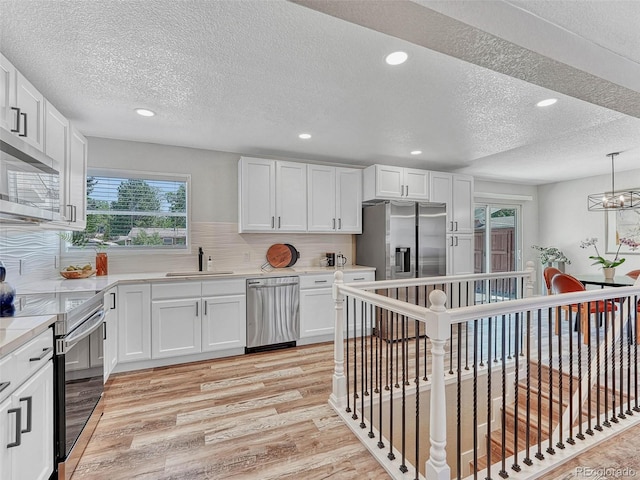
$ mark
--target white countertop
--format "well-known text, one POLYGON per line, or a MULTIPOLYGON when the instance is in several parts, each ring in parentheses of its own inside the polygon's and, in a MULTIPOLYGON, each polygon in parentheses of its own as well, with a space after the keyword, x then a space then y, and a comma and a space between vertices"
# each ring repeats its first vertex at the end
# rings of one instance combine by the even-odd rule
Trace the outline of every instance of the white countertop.
POLYGON ((268 271, 257 269, 237 269, 232 272, 218 275, 208 275, 196 272, 182 276, 173 276, 167 277, 167 272, 117 274, 99 277, 95 276, 84 279, 66 279, 62 278, 49 280, 43 280, 27 285, 16 288, 16 294, 51 293, 75 291, 101 291, 120 283, 130 283, 191 280, 207 280, 258 277, 298 275, 306 275, 326 273, 333 273, 339 270, 344 272, 365 271, 375 271, 373 267, 351 265, 339 268, 331 267, 302 267, 274 268, 268 271))
POLYGON ((46 315, 48 316, 12 317, 0 317, 0 357, 4 356, 24 344, 44 331, 55 322, 56 316, 46 315))

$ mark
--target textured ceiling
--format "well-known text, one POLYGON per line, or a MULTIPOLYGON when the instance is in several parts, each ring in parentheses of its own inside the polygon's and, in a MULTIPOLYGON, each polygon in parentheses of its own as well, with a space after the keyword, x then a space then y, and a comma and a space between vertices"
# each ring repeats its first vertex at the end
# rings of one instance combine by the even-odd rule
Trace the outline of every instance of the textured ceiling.
POLYGON ((355 164, 385 163, 441 170, 467 172, 483 178, 538 184, 610 172, 606 152, 624 151, 616 160, 618 172, 640 165, 640 33, 632 19, 640 18, 640 2, 608 1, 376 1, 305 1, 101 0, 0 0, 0 51, 86 135, 176 145, 233 152, 355 164), (383 56, 399 48, 409 53, 409 60, 399 67, 388 67, 383 56), (151 108, 158 115, 147 120, 132 113, 135 107, 151 108), (534 106, 537 101, 553 96, 560 102, 544 110, 534 106), (314 136, 305 142, 296 137, 303 131, 314 136), (418 149, 424 153, 414 157, 408 152, 418 149))

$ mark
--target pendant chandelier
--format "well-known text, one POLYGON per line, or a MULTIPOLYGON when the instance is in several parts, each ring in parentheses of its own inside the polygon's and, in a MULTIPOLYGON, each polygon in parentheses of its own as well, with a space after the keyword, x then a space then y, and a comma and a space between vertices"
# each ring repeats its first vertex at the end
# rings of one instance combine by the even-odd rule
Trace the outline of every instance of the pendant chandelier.
POLYGON ((614 158, 621 152, 615 152, 606 155, 611 158, 611 190, 603 193, 592 194, 588 195, 588 211, 604 211, 615 210, 636 209, 640 208, 640 191, 629 190, 621 191, 615 191, 615 184, 614 158))

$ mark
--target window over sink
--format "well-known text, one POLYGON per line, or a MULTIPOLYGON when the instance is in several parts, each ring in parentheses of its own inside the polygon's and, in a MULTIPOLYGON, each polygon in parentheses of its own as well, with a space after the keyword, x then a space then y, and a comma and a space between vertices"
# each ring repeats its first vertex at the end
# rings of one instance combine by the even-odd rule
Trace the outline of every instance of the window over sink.
POLYGON ((89 169, 87 177, 87 225, 85 230, 72 233, 69 249, 86 247, 105 248, 121 251, 147 249, 160 250, 187 250, 189 243, 189 196, 190 176, 174 174, 154 174, 123 171, 89 169))

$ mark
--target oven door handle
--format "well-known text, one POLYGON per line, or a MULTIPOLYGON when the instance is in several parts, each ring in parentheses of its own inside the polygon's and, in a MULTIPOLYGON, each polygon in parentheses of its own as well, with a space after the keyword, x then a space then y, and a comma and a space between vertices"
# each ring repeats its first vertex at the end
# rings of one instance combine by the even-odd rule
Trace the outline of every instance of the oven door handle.
POLYGON ((104 309, 100 309, 69 335, 63 338, 58 340, 57 349, 57 355, 63 355, 77 343, 91 334, 101 327, 105 313, 104 309))

